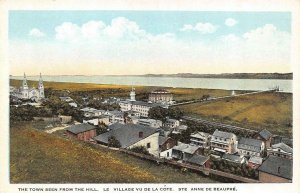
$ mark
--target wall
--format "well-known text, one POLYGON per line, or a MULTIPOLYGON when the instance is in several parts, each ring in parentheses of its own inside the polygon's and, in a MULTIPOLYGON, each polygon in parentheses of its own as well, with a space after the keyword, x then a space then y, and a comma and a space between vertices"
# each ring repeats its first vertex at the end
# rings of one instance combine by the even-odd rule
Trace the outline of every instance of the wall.
POLYGON ((138 146, 143 146, 147 147, 147 143, 150 143, 150 148, 147 149, 149 152, 151 154, 158 157, 159 155, 159 141, 158 143, 159 133, 157 132, 143 139, 132 145, 128 147, 128 149, 131 148, 138 146))

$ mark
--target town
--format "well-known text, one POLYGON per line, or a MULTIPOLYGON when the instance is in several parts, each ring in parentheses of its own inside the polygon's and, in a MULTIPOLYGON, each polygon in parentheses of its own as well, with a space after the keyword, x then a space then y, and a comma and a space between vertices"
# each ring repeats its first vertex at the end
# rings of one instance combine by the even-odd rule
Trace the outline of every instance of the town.
MULTIPOLYGON (((293 148, 293 141, 287 137, 271 133, 267 127, 258 131, 209 121, 205 121, 185 115, 178 102, 174 100, 173 93, 163 88, 153 90, 147 95, 138 96, 134 86, 129 93, 123 90, 112 89, 104 92, 110 92, 115 97, 101 97, 90 95, 83 91, 74 93, 68 91, 45 89, 41 74, 37 89, 28 85, 25 73, 20 88, 14 86, 10 86, 10 121, 32 121, 45 123, 44 131, 49 134, 57 133, 62 137, 104 147, 159 164, 165 164, 202 173, 207 176, 214 175, 229 179, 234 181, 248 183, 256 183, 292 182, 293 148)), ((196 102, 204 102, 222 99, 211 96, 204 96, 196 102)), ((233 90, 230 97, 239 97, 233 90)), ((276 92, 277 90, 267 92, 276 92)))

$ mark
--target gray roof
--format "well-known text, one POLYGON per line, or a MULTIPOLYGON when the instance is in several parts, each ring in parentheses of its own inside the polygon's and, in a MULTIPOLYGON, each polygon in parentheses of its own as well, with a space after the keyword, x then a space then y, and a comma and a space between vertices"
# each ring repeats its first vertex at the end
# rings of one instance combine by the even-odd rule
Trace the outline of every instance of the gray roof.
POLYGON ((187 148, 189 145, 187 144, 182 143, 178 144, 178 145, 173 147, 174 150, 182 151, 182 150, 187 148))
POLYGON ((190 159, 186 160, 187 162, 195 164, 200 165, 202 166, 208 159, 209 161, 209 157, 200 155, 193 155, 190 159))
POLYGON ((194 154, 200 147, 199 146, 187 145, 189 146, 181 151, 189 154, 194 154))
POLYGON ((231 138, 235 136, 233 133, 223 132, 224 131, 215 130, 213 134, 213 136, 218 137, 227 138, 231 138))
POLYGON ((134 124, 124 124, 116 123, 109 126, 107 127, 110 131, 97 136, 94 138, 96 141, 108 144, 108 138, 112 136, 114 136, 120 143, 122 148, 126 148, 151 135, 155 133, 157 131, 156 130, 150 127, 134 124), (143 132, 143 137, 139 138, 139 132, 143 132))
POLYGON ((293 153, 293 149, 287 145, 283 143, 280 143, 272 145, 272 148, 279 148, 286 152, 291 153, 293 153))
POLYGON ((293 171, 293 167, 292 169, 293 163, 293 161, 289 159, 284 158, 270 155, 267 159, 267 160, 263 162, 263 164, 257 169, 260 171, 277 176, 288 179, 292 180, 293 171))
POLYGON ((260 152, 261 150, 261 146, 263 142, 260 140, 248 138, 243 138, 243 137, 239 140, 238 145, 238 149, 242 149, 251 151, 260 152))
POLYGON ((264 129, 263 130, 259 132, 259 135, 266 140, 268 140, 271 136, 272 138, 272 135, 268 130, 264 129))
POLYGON ((159 145, 163 145, 168 139, 170 137, 159 136, 159 145))
POLYGON ((228 154, 224 154, 222 158, 223 159, 225 159, 231 161, 240 163, 242 160, 242 158, 238 155, 228 154))
POLYGON ((72 133, 76 134, 91 130, 96 128, 96 127, 87 123, 81 123, 83 124, 73 125, 71 126, 66 128, 66 130, 72 133))
POLYGON ((198 133, 194 133, 190 135, 190 137, 199 138, 208 138, 210 134, 203 132, 196 132, 198 133))
POLYGON ((253 157, 250 157, 249 162, 257 164, 260 164, 258 165, 262 164, 263 158, 255 156, 251 156, 253 157))
POLYGON ((150 103, 142 101, 134 101, 125 100, 118 102, 121 103, 130 104, 137 105, 151 107, 156 107, 160 106, 164 107, 160 104, 156 103, 150 103))

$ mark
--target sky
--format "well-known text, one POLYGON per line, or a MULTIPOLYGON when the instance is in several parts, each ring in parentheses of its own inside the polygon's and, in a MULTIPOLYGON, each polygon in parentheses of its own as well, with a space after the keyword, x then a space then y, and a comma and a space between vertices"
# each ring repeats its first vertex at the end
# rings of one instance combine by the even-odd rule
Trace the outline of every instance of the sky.
POLYGON ((291 72, 290 55, 291 23, 291 14, 287 12, 231 12, 177 11, 9 11, 9 47, 10 75, 21 75, 25 72, 30 75, 35 75, 41 73, 47 75, 125 75, 140 74, 207 73, 211 74, 222 73, 291 72))

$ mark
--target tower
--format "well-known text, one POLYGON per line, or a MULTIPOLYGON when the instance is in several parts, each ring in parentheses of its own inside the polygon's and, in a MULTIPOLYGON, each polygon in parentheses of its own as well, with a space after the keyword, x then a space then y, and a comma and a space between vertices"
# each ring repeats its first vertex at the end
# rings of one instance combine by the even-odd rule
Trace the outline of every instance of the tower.
POLYGON ((26 75, 24 72, 24 76, 22 84, 22 90, 28 90, 28 87, 26 75))
POLYGON ((21 90, 21 94, 23 99, 28 99, 29 97, 29 90, 27 82, 26 74, 24 72, 24 75, 21 89, 19 90, 21 90))
POLYGON ((42 77, 40 72, 39 84, 38 82, 39 97, 42 98, 46 97, 44 95, 44 89, 42 77))
POLYGON ((130 93, 130 101, 136 101, 135 98, 135 94, 136 96, 135 91, 135 90, 132 86, 132 89, 130 93))

